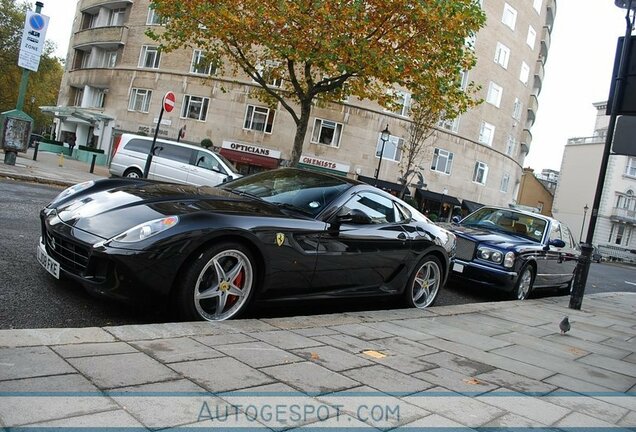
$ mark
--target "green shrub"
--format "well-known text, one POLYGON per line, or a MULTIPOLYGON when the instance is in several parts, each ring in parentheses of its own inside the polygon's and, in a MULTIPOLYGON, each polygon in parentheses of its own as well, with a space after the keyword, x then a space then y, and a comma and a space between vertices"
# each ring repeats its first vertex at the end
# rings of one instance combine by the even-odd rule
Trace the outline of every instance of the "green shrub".
POLYGON ((205 148, 208 148, 213 146, 213 144, 212 140, 208 138, 205 138, 201 141, 200 145, 205 148))

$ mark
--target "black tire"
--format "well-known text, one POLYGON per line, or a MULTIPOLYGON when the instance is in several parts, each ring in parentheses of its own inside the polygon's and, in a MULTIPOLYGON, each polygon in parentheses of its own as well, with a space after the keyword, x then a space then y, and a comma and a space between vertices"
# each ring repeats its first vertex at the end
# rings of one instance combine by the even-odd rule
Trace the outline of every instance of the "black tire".
POLYGON ((247 308, 254 294, 257 278, 257 272, 256 263, 250 250, 241 244, 233 242, 225 242, 213 246, 195 256, 186 269, 174 293, 180 319, 197 321, 201 320, 216 321, 234 318, 242 314, 247 308), (220 305, 222 310, 217 311, 220 305))
POLYGON ((139 169, 135 168, 127 168, 123 174, 123 177, 130 178, 143 178, 143 174, 139 169))
POLYGON ((427 255, 420 260, 409 278, 404 294, 404 300, 408 306, 423 309, 434 304, 442 287, 443 279, 442 265, 436 257, 431 255, 427 255))
POLYGON ((535 275, 535 271, 533 266, 527 263, 522 269, 519 274, 518 278, 515 284, 514 288, 511 293, 512 299, 517 300, 526 300, 530 296, 532 292, 535 275))

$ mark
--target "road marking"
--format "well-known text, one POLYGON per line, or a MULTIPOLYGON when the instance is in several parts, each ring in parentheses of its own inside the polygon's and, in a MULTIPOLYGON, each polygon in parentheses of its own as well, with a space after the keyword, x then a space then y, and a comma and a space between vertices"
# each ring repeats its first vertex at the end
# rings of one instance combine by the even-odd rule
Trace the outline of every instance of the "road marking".
POLYGON ((625 281, 625 283, 636 286, 636 283, 625 281))

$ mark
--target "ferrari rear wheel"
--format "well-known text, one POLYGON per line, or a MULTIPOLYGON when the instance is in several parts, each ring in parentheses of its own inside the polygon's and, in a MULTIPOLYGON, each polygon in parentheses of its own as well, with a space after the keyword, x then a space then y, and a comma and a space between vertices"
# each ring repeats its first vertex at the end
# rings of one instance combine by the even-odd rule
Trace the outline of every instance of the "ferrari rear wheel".
POLYGON ((405 293, 405 300, 409 306, 419 308, 425 308, 432 305, 436 299, 442 284, 442 268, 441 264, 437 258, 429 255, 424 257, 418 264, 410 278, 405 293))
POLYGON ((217 321, 229 319, 237 316, 245 310, 253 294, 255 281, 255 262, 250 251, 241 244, 227 242, 211 248, 197 256, 190 266, 177 294, 181 317, 187 320, 200 320, 217 321))

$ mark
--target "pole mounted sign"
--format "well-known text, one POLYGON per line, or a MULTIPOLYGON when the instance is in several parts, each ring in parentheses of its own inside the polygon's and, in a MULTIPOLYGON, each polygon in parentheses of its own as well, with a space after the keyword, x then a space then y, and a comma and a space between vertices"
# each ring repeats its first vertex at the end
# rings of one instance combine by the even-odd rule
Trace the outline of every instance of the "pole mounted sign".
POLYGON ((163 102, 163 107, 166 112, 171 112, 175 106, 176 98, 175 94, 171 91, 169 91, 165 94, 163 102))
POLYGON ((21 44, 19 53, 18 66, 32 71, 37 72, 39 66, 40 58, 42 53, 49 21, 49 17, 32 11, 27 11, 21 44))
POLYGON ((162 105, 160 113, 158 118, 152 143, 146 161, 143 176, 144 178, 148 178, 149 171, 151 166, 152 160, 156 150, 157 150, 156 143, 159 128, 162 123, 162 119, 164 112, 170 112, 175 108, 176 97, 173 91, 168 91, 164 96, 162 105))

